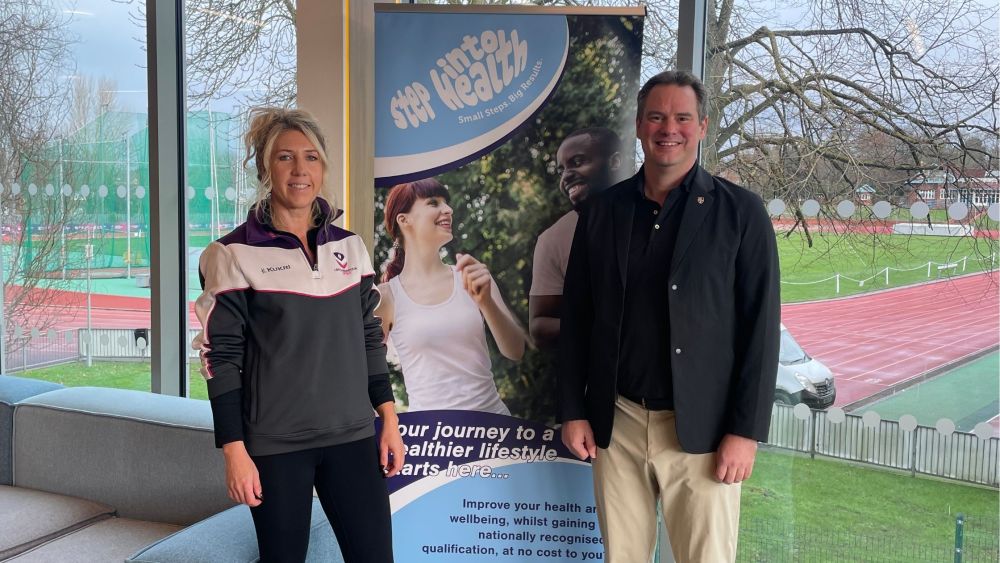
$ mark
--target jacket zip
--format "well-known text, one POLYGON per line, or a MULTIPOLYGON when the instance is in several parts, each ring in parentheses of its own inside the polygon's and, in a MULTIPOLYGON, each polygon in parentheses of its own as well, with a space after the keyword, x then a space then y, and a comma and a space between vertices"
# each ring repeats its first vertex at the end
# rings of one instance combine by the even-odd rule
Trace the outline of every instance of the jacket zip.
POLYGON ((310 260, 305 248, 297 237, 286 231, 275 230, 276 232, 293 240, 294 242, 299 248, 308 266, 310 266, 312 279, 322 279, 322 274, 319 270, 319 245, 317 242, 316 258, 315 263, 310 263, 310 260))

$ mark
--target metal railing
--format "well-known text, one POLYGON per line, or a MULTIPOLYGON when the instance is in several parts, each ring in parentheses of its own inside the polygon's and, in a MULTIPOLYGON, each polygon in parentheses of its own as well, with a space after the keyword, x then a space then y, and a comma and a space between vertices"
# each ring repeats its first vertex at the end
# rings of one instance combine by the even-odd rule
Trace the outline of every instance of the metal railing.
POLYGON ((862 416, 849 414, 831 416, 827 411, 805 409, 809 412, 804 417, 802 406, 796 407, 774 404, 768 446, 839 459, 910 471, 914 475, 923 474, 996 487, 1000 486, 998 471, 1000 467, 1000 439, 993 437, 984 439, 974 434, 963 432, 941 433, 936 428, 918 425, 911 430, 902 428, 897 421, 879 420, 873 424, 862 416))
POLYGON ((741 520, 737 562, 751 561, 761 563, 797 563, 845 561, 863 561, 869 563, 907 563, 920 562, 995 563, 1000 555, 996 532, 991 530, 974 530, 975 521, 958 514, 953 538, 943 534, 939 541, 921 541, 891 533, 878 534, 855 530, 832 523, 828 526, 804 525, 775 520, 749 522, 741 520))
POLYGON ((76 361, 81 357, 78 351, 78 334, 76 329, 57 330, 51 329, 45 332, 32 331, 28 333, 16 334, 8 345, 8 353, 6 359, 6 370, 10 373, 76 361))

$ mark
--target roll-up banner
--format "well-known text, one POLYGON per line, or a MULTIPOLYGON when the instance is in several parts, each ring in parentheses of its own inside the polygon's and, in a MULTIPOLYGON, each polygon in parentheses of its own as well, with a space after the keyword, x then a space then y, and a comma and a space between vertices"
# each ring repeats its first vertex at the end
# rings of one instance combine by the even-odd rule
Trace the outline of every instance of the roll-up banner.
POLYGON ((375 5, 375 176, 376 268, 382 270, 380 311, 388 337, 391 374, 407 456, 401 475, 389 479, 397 562, 582 561, 603 559, 589 463, 580 462, 563 446, 557 426, 555 371, 562 283, 576 220, 575 205, 635 172, 635 97, 639 86, 643 9, 575 9, 391 5, 375 5))

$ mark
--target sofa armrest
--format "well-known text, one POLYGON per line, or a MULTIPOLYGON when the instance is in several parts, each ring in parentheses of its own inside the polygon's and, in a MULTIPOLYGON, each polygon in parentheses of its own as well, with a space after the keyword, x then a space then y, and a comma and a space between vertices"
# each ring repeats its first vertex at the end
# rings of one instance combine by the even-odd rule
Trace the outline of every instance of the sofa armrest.
POLYGON ((51 391, 63 388, 62 385, 46 381, 28 378, 0 375, 0 485, 11 485, 13 481, 12 457, 13 413, 15 404, 22 400, 51 391))

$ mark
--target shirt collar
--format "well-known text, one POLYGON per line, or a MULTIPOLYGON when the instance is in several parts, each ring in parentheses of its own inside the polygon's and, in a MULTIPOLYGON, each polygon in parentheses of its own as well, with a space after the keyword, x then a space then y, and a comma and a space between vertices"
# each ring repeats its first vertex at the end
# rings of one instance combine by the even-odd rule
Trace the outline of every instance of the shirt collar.
MULTIPOLYGON (((672 193, 682 189, 684 193, 689 193, 697 173, 699 166, 697 160, 695 163, 687 173, 680 184, 672 193)), ((644 166, 642 166, 637 174, 636 189, 636 195, 641 200, 646 198, 644 189, 645 183, 644 166)))
MULTIPOLYGON (((267 219, 267 213, 258 214, 257 209, 259 205, 268 206, 268 202, 264 201, 250 207, 246 222, 248 242, 261 242, 280 236, 278 232, 267 219), (263 220, 260 215, 264 215, 263 220)), ((339 209, 334 209, 322 198, 316 198, 319 207, 319 211, 314 218, 319 227, 317 238, 319 245, 327 240, 330 223, 344 213, 339 209)))

